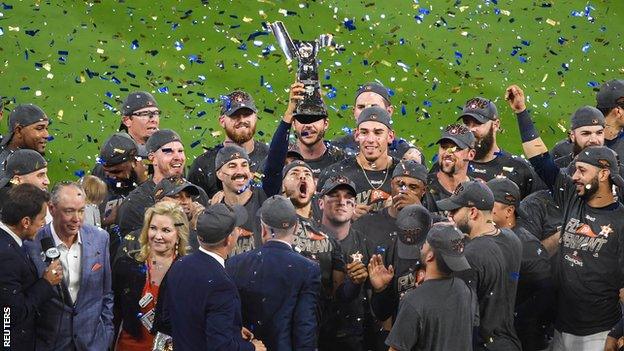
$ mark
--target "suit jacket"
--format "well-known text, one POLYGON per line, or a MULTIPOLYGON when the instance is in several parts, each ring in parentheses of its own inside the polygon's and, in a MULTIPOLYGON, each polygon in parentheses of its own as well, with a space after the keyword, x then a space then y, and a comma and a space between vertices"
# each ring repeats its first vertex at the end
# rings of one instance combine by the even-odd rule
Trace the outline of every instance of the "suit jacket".
MULTIPOLYGON (((64 284, 61 284, 63 292, 61 297, 57 291, 51 302, 41 309, 41 316, 37 324, 37 350, 63 350, 73 343, 77 350, 106 350, 112 342, 113 336, 113 293, 111 287, 111 273, 109 251, 109 234, 102 229, 88 225, 84 225, 79 229, 82 241, 80 287, 75 303, 71 302, 69 292, 64 284)), ((27 244, 32 257, 39 256, 41 251, 41 239, 45 237, 52 237, 50 228, 51 224, 47 224, 38 234, 35 240, 27 244)), ((40 275, 45 268, 45 262, 40 259, 34 260, 40 275)))
POLYGON ((254 333, 255 337, 264 342, 268 350, 315 350, 317 337, 317 318, 316 313, 321 287, 321 277, 319 265, 292 250, 291 246, 279 241, 269 241, 261 248, 229 258, 226 265, 226 269, 238 288, 242 303, 243 324, 254 333))
POLYGON ((0 228, 0 267, 4 268, 0 270, 0 303, 4 319, 8 314, 10 322, 10 338, 8 344, 3 341, 2 346, 11 350, 35 350, 35 327, 40 308, 45 302, 53 297, 54 293, 52 286, 38 275, 37 271, 32 261, 17 243, 11 235, 0 228))
MULTIPOLYGON (((157 313, 166 319, 163 323, 171 326, 171 333, 175 351, 202 350, 228 351, 243 350, 254 350, 252 343, 244 340, 241 335, 241 327, 240 300, 235 286, 220 263, 216 259, 201 251, 182 258, 173 264, 167 273, 164 299, 159 297, 159 304, 163 302, 162 311, 157 306, 157 313)), ((158 296, 164 293, 162 285, 158 296)))

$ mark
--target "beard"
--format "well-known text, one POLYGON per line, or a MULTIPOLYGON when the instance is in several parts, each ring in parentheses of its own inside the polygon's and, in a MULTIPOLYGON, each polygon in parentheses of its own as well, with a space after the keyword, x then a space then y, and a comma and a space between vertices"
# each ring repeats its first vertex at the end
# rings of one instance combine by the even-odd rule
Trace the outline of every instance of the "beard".
POLYGON ((579 154, 583 149, 577 142, 574 142, 573 145, 573 156, 575 156, 579 154))
POLYGON ((454 164, 449 168, 451 169, 445 169, 444 167, 440 166, 440 170, 444 173, 450 176, 456 174, 456 164, 454 164))
POLYGON ((478 139, 475 148, 475 155, 474 159, 479 160, 484 159, 486 155, 490 152, 494 144, 494 126, 492 125, 490 129, 486 135, 479 140, 478 139))
POLYGON ((300 196, 297 196, 301 193, 296 189, 286 189, 285 187, 284 192, 284 196, 290 199, 296 209, 305 207, 309 204, 310 204, 312 200, 312 196, 308 196, 307 198, 303 200, 298 197, 300 196))
POLYGON ((471 228, 468 222, 468 214, 466 214, 466 215, 462 220, 455 223, 457 227, 461 232, 466 234, 470 234, 471 230, 471 228))
POLYGON ((255 134, 256 130, 256 124, 252 125, 247 122, 242 122, 238 125, 243 124, 250 128, 244 131, 237 131, 236 126, 230 127, 226 127, 225 130, 227 137, 235 143, 240 145, 252 139, 255 134))
POLYGON ((314 145, 323 140, 325 135, 325 130, 315 131, 317 132, 316 137, 314 140, 310 141, 305 139, 301 137, 301 134, 304 134, 308 131, 303 129, 301 133, 296 133, 299 140, 303 145, 310 146, 314 145))
POLYGON ((581 195, 581 198, 586 201, 588 201, 595 195, 598 190, 599 183, 598 178, 596 175, 589 183, 588 182, 589 187, 585 186, 585 190, 583 195, 581 195))

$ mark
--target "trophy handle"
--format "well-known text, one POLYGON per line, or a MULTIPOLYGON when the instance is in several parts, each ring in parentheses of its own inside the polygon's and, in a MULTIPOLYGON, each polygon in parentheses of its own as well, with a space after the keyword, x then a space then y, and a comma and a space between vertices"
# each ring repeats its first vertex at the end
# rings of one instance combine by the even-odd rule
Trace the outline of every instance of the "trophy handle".
POLYGON ((269 28, 276 38, 279 46, 280 46, 288 60, 291 61, 294 59, 300 59, 296 48, 293 42, 284 25, 282 21, 277 21, 269 24, 269 28))

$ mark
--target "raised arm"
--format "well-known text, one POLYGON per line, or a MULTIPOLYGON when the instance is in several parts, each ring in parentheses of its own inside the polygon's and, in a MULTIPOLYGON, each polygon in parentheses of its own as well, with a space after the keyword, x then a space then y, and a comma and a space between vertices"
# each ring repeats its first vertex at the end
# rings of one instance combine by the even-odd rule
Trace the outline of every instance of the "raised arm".
POLYGON ((264 171, 263 189, 268 197, 279 193, 282 182, 282 178, 281 174, 288 150, 288 142, 289 134, 293 118, 293 114, 298 101, 302 99, 304 90, 302 83, 293 83, 290 88, 289 103, 283 117, 274 134, 270 144, 264 171))
POLYGON ((546 184, 550 190, 552 190, 559 172, 559 168, 555 164, 537 130, 526 107, 524 91, 517 85, 512 85, 506 89, 506 99, 512 109, 516 114, 521 137, 524 154, 528 158, 535 170, 535 171, 546 184))

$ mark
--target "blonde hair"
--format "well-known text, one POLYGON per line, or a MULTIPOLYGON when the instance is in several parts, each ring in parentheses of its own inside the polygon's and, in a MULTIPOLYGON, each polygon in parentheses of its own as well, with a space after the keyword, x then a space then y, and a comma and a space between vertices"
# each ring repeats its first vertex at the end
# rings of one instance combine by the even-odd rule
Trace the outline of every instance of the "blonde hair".
POLYGON ((176 203, 169 201, 162 201, 147 209, 145 214, 143 226, 139 237, 140 251, 136 258, 139 262, 143 262, 150 256, 150 249, 148 243, 148 233, 151 222, 154 215, 159 215, 168 216, 173 222, 177 233, 178 241, 176 248, 176 256, 183 256, 187 254, 187 250, 189 239, 189 223, 185 214, 181 206, 176 203))
POLYGON ((93 204, 98 205, 102 203, 106 199, 107 193, 107 187, 106 183, 99 178, 95 176, 91 175, 87 175, 81 179, 81 183, 85 193, 87 202, 93 204))

